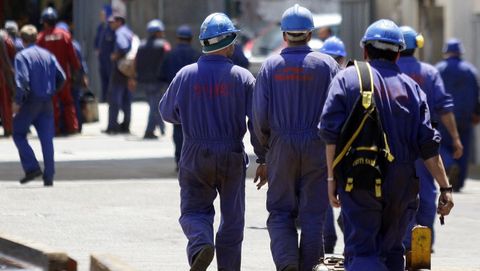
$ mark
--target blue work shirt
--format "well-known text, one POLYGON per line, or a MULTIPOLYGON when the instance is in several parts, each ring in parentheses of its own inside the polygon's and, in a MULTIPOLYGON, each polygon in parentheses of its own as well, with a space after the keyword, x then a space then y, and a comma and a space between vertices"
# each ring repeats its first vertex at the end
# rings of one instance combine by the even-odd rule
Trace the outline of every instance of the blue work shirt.
POLYGON ((396 62, 402 72, 406 74, 419 84, 420 88, 424 91, 427 97, 427 102, 430 110, 430 114, 432 122, 438 122, 440 115, 453 111, 454 103, 453 105, 453 100, 450 94, 446 93, 442 79, 437 69, 431 65, 420 61, 412 56, 399 57, 401 58, 396 62))
POLYGON ((206 55, 199 58, 197 63, 186 66, 177 73, 159 104, 159 109, 165 121, 182 125, 185 141, 201 141, 216 144, 224 142, 241 142, 247 130, 246 115, 249 120, 249 130, 251 134, 251 141, 257 155, 262 156, 262 149, 256 140, 252 126, 250 122, 252 115, 251 108, 252 96, 255 80, 252 74, 243 68, 234 65, 230 59, 224 56, 216 55, 206 55))
POLYGON ((12 37, 11 37, 14 43, 15 48, 17 53, 24 49, 24 46, 21 38, 16 36, 12 37))
POLYGON ((164 60, 162 69, 164 78, 165 81, 169 83, 172 81, 178 71, 185 66, 196 62, 200 58, 201 53, 196 50, 189 44, 179 43, 176 47, 171 50, 166 56, 164 60))
POLYGON ((73 83, 76 85, 81 85, 83 76, 87 74, 88 72, 88 67, 84 58, 83 55, 81 46, 78 41, 74 39, 72 42, 76 55, 80 63, 81 68, 75 73, 74 74, 73 83))
MULTIPOLYGON (((122 25, 122 26, 118 28, 115 32, 115 44, 113 52, 119 54, 120 58, 126 55, 130 50, 132 45, 132 41, 134 34, 126 25, 122 25)), ((119 71, 117 67, 117 60, 112 63, 114 65, 112 73, 112 77, 111 82, 115 85, 126 85, 129 79, 119 71)))
POLYGON ((15 102, 20 105, 27 99, 33 99, 45 101, 50 99, 61 86, 66 79, 65 73, 56 59, 55 56, 46 50, 36 45, 32 45, 17 53, 15 60, 15 73, 16 89, 15 102))
POLYGON ((436 65, 436 66, 443 80, 445 86, 446 92, 452 95, 455 104, 454 109, 454 113, 459 124, 463 122, 471 123, 472 114, 476 112, 479 99, 479 86, 477 80, 477 72, 474 66, 458 57, 449 57, 436 65))
POLYGON ((309 46, 297 46, 283 49, 280 54, 268 58, 262 66, 257 77, 254 95, 254 104, 255 130, 262 145, 267 146, 271 133, 293 133, 312 132, 316 135, 316 130, 327 94, 328 87, 339 68, 334 59, 327 55, 313 51, 309 46))
POLYGON ((162 80, 162 65, 163 61, 168 49, 168 46, 166 40, 153 37, 149 37, 147 40, 143 40, 140 45, 137 52, 136 57, 136 67, 137 81, 140 83, 160 83, 162 80))
MULTIPOLYGON (((394 163, 412 163, 422 154, 422 158, 426 159, 438 154, 438 145, 440 141, 440 134, 431 126, 429 111, 426 96, 417 83, 407 75, 402 73, 397 65, 388 61, 380 60, 375 60, 370 62, 374 79, 375 91, 375 101, 388 142, 391 151, 395 158, 394 163)), ((323 111, 319 127, 321 136, 327 144, 336 144, 342 128, 360 93, 359 81, 356 68, 352 66, 343 70, 333 79, 323 111)))

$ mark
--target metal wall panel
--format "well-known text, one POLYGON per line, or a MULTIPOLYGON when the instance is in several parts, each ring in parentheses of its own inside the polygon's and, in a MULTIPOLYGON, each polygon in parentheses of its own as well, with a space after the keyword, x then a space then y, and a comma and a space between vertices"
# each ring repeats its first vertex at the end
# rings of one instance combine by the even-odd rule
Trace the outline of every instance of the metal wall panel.
POLYGON ((347 50, 348 58, 363 60, 363 52, 359 45, 361 39, 366 29, 371 21, 371 0, 341 0, 340 11, 342 18, 342 23, 340 27, 340 37, 344 42, 347 50))

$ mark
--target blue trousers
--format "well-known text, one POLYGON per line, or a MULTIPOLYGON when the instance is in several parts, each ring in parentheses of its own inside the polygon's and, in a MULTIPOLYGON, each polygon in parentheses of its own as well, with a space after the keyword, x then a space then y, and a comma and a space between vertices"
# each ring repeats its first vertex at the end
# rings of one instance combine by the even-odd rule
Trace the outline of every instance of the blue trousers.
POLYGON ((111 85, 109 93, 109 114, 108 125, 107 129, 114 131, 120 131, 120 128, 127 129, 129 128, 131 117, 131 109, 132 97, 131 93, 126 85, 111 85), (124 117, 123 121, 121 125, 117 121, 120 108, 123 111, 124 117))
POLYGON ((52 101, 50 99, 46 101, 36 101, 28 100, 21 106, 20 110, 15 116, 13 120, 13 140, 18 150, 22 166, 25 173, 29 173, 41 169, 34 153, 27 140, 27 135, 30 125, 33 124, 37 132, 41 144, 44 162, 43 178, 45 183, 49 183, 53 182, 55 170, 54 169, 54 152, 53 139, 55 132, 53 109, 52 101))
POLYGON ((390 166, 385 180, 382 186, 382 198, 376 198, 373 190, 354 189, 350 192, 345 192, 344 187, 337 186, 342 208, 341 214, 344 223, 345 267, 347 271, 404 271, 405 269, 403 241, 406 229, 414 214, 417 207, 418 181, 415 177, 415 171, 413 163, 395 164, 390 166))
POLYGON ((464 185, 465 181, 468 176, 468 159, 469 161, 471 143, 473 135, 473 129, 470 122, 465 123, 465 121, 461 122, 457 119, 457 126, 461 141, 463 145, 463 155, 459 159, 455 159, 452 157, 453 151, 453 147, 451 138, 447 131, 442 131, 442 143, 440 147, 440 153, 446 169, 450 168, 451 166, 456 165, 459 167, 460 171, 458 183, 453 185, 453 189, 459 191, 464 185))
POLYGON ((179 179, 181 199, 181 216, 179 220, 184 233, 188 239, 187 252, 189 263, 192 264, 193 258, 205 245, 211 245, 215 244, 218 270, 226 270, 239 271, 241 264, 241 251, 244 228, 246 156, 243 150, 243 145, 241 141, 235 142, 205 142, 194 140, 185 140, 179 165, 179 179), (220 212, 221 216, 220 223, 214 242, 214 234, 213 225, 215 212, 213 203, 218 193, 220 197, 220 212))
POLYGON ((329 251, 333 252, 336 244, 337 238, 335 227, 335 220, 332 206, 328 206, 326 210, 325 221, 324 227, 323 230, 324 243, 325 251, 329 251))
POLYGON ((421 225, 429 227, 432 231, 432 247, 434 242, 434 231, 433 227, 435 223, 436 211, 437 188, 436 187, 433 178, 426 168, 423 160, 420 159, 415 162, 416 172, 420 182, 419 204, 418 210, 413 218, 410 222, 405 235, 404 242, 405 249, 410 250, 411 248, 411 232, 414 226, 421 225))
POLYGON ((101 101, 104 102, 108 101, 108 94, 110 77, 112 69, 111 65, 111 61, 107 59, 102 59, 100 56, 99 61, 99 66, 101 85, 101 101))
POLYGON ((327 197, 326 166, 324 155, 325 149, 324 144, 313 132, 312 134, 282 135, 273 135, 270 141, 270 147, 266 157, 268 172, 267 209, 269 213, 267 225, 271 241, 270 248, 277 270, 281 270, 291 264, 304 271, 310 271, 318 262, 319 258, 324 255, 323 244, 323 227, 328 201, 327 197), (300 243, 295 221, 297 216, 301 230, 300 243))
POLYGON ((163 94, 163 85, 156 83, 139 83, 136 88, 140 91, 144 91, 149 105, 149 112, 147 125, 145 133, 153 133, 156 127, 158 126, 160 130, 162 135, 165 133, 165 124, 158 110, 158 105, 163 94))
POLYGON ((74 85, 72 85, 72 97, 73 99, 76 112, 77 121, 78 121, 79 132, 83 131, 82 130, 83 122, 83 117, 82 112, 81 105, 82 87, 74 85))

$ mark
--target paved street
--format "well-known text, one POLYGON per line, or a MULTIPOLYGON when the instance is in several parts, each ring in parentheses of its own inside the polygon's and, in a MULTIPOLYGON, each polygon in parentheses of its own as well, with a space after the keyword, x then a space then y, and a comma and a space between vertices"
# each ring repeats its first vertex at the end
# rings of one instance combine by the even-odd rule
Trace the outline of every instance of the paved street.
MULTIPOLYGON (((166 136, 158 140, 142 140, 146 119, 147 109, 144 103, 135 103, 133 110, 132 136, 107 136, 99 132, 106 127, 105 106, 101 106, 101 123, 87 124, 82 136, 55 139, 57 166, 56 182, 54 188, 44 188, 38 180, 22 187, 17 181, 22 174, 17 152, 11 139, 0 139, 0 232, 39 242, 54 248, 63 249, 79 262, 80 271, 88 270, 89 253, 112 253, 140 271, 188 270, 185 253, 186 241, 177 221, 179 216, 179 188, 175 176, 170 126, 166 136)), ((446 225, 441 227, 437 222, 437 240, 433 257, 432 270, 480 270, 479 246, 480 240, 478 207, 480 203, 480 180, 468 180, 465 192, 454 195, 456 205, 451 216, 446 218, 446 225)), ((265 190, 257 191, 250 177, 246 186, 247 203, 245 239, 243 249, 243 270, 275 270, 269 250, 269 238, 265 226, 267 215, 265 208, 265 190)), ((38 140, 33 132, 32 141, 39 158, 41 158, 38 140)), ((335 251, 341 253, 343 247, 340 241, 335 251)), ((209 270, 216 270, 215 261, 209 270)), ((252 167, 248 174, 252 177, 252 167)))

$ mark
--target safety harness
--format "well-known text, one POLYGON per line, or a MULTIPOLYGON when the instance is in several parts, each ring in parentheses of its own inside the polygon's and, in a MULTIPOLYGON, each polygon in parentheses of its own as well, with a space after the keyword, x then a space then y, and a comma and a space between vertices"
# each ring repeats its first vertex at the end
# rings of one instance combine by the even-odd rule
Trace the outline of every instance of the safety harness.
POLYGON ((373 83, 373 77, 370 65, 366 62, 354 61, 355 66, 359 80, 360 94, 342 129, 336 146, 335 157, 333 164, 335 179, 339 182, 340 186, 344 186, 345 192, 350 192, 354 189, 374 189, 376 198, 382 196, 381 190, 382 180, 384 178, 387 164, 393 161, 394 157, 390 151, 386 134, 383 129, 380 117, 375 102, 374 95, 375 87, 373 83))

